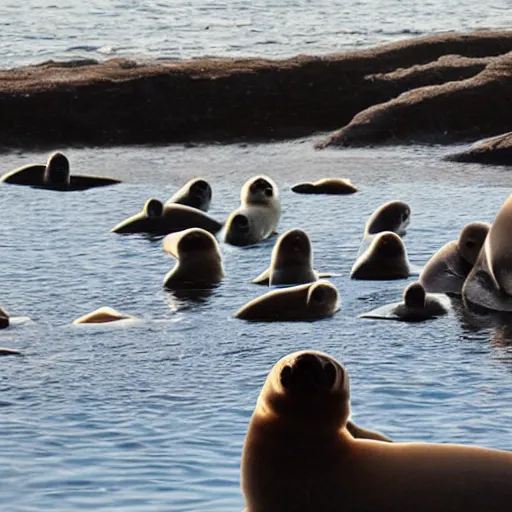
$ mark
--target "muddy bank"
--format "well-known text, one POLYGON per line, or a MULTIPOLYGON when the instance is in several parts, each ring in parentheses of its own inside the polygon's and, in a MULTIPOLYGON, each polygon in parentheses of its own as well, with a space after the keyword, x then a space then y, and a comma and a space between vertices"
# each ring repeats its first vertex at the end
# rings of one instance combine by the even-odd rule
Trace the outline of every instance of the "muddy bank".
MULTIPOLYGON (((319 131, 333 130, 345 125, 358 113, 374 105, 391 100, 404 92, 449 83, 463 83, 487 72, 496 63, 496 57, 512 51, 512 31, 487 31, 468 34, 448 34, 406 41, 363 51, 317 57, 300 56, 286 60, 240 59, 198 59, 186 61, 167 60, 139 63, 124 59, 115 59, 100 63, 93 61, 50 62, 37 66, 0 71, 0 145, 5 149, 89 145, 114 145, 123 144, 276 139, 304 136, 319 131)), ((503 102, 497 102, 500 116, 504 116, 503 102)))

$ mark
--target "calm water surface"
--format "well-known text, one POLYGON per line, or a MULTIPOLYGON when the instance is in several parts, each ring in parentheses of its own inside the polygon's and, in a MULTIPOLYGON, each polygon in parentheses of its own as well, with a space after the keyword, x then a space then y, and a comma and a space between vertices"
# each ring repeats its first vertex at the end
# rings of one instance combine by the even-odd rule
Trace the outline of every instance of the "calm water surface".
MULTIPOLYGON (((104 174, 125 180, 118 186, 75 193, 63 193, 0 185, 3 232, 0 242, 2 269, 2 304, 12 315, 29 316, 33 321, 0 332, 1 345, 22 349, 24 357, 2 358, 1 385, 0 501, 12 511, 238 511, 244 507, 239 485, 240 454, 247 425, 265 376, 277 359, 294 350, 311 348, 327 351, 345 364, 351 376, 353 418, 364 426, 379 429, 397 440, 462 442, 512 450, 510 431, 512 420, 512 341, 507 329, 475 328, 455 315, 418 325, 356 319, 359 313, 398 299, 407 282, 357 282, 348 280, 366 218, 373 209, 388 199, 402 199, 412 205, 412 221, 405 239, 411 261, 422 265, 433 251, 456 236, 464 223, 475 220, 491 221, 512 188, 512 176, 505 168, 440 162, 446 148, 415 146, 367 150, 313 151, 313 138, 279 144, 68 150, 74 173, 104 174), (228 278, 203 302, 181 300, 161 288, 163 278, 174 262, 162 249, 160 240, 108 233, 117 222, 138 211, 149 196, 165 200, 188 178, 202 174, 213 186, 212 216, 222 220, 238 203, 239 188, 248 177, 263 171, 275 178, 281 190, 283 210, 280 232, 296 226, 306 230, 312 239, 316 269, 343 274, 332 279, 341 295, 341 310, 332 318, 312 323, 253 324, 231 318, 238 307, 265 290, 249 282, 267 265, 274 240, 247 249, 221 245, 228 278), (362 191, 343 197, 293 195, 289 187, 299 180, 332 175, 350 177, 362 191), (144 319, 141 323, 123 327, 70 326, 72 319, 106 304, 144 319)), ((2 155, 0 161, 1 172, 31 161, 45 161, 47 153, 2 155)))

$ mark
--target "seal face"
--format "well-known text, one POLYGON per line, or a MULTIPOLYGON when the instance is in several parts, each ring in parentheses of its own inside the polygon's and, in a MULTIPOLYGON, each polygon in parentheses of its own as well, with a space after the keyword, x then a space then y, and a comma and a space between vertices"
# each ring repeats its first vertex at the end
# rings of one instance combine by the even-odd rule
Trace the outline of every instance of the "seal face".
POLYGON ((419 280, 427 292, 444 293, 455 295, 460 295, 465 281, 477 259, 491 225, 484 222, 473 222, 466 225, 460 232, 458 240, 450 242, 437 251, 430 259, 421 272, 419 280))
POLYGON ((371 243, 364 253, 358 257, 352 268, 350 275, 351 279, 378 280, 388 280, 408 278, 411 272, 404 243, 396 233, 388 231, 379 233, 375 235, 371 243))
POLYGON ((334 285, 323 279, 312 283, 273 290, 249 302, 235 313, 235 318, 256 321, 311 321, 331 316, 338 310, 338 292, 334 285))
POLYGON ((181 204, 202 210, 202 211, 207 212, 209 208, 212 198, 212 189, 209 183, 205 180, 201 178, 196 178, 189 181, 170 198, 166 203, 166 205, 175 203, 177 204, 181 204))
POLYGON ((409 284, 404 291, 403 298, 403 302, 386 305, 366 313, 359 315, 359 318, 363 318, 393 320, 408 322, 419 322, 445 315, 450 311, 450 302, 448 298, 441 294, 435 294, 427 293, 419 280, 409 284))
POLYGON ((300 284, 316 281, 319 277, 312 267, 312 250, 311 243, 307 234, 303 231, 299 229, 292 229, 281 235, 274 246, 272 253, 270 267, 252 281, 256 284, 268 284, 272 286, 300 284))
POLYGON ((55 152, 49 156, 46 165, 38 164, 31 164, 21 167, 10 172, 1 177, 0 181, 11 184, 32 186, 33 187, 53 190, 58 191, 74 191, 85 190, 94 187, 100 187, 120 183, 120 181, 115 179, 91 176, 70 175, 70 166, 68 158, 62 152, 55 152))
POLYGON ((411 209, 407 203, 394 200, 385 203, 376 209, 369 218, 365 227, 364 237, 386 231, 391 231, 400 236, 404 236, 406 233, 406 229, 410 222, 411 209))
POLYGON ((168 235, 163 240, 163 249, 177 259, 176 266, 164 277, 164 287, 171 289, 208 289, 219 283, 224 276, 220 250, 216 239, 208 231, 197 228, 192 228, 168 235))
POLYGON ((348 179, 336 178, 325 178, 312 183, 300 183, 292 186, 291 190, 296 193, 307 194, 329 194, 342 195, 351 194, 357 192, 358 190, 348 179))

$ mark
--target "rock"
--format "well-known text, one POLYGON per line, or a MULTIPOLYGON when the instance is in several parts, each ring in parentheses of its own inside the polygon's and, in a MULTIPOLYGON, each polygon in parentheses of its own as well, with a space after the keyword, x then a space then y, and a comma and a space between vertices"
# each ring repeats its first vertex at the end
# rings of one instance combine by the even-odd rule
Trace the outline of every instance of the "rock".
POLYGON ((186 60, 158 60, 141 64, 129 59, 113 59, 99 63, 90 59, 61 62, 47 62, 40 65, 0 71, 0 144, 4 150, 14 148, 51 148, 78 145, 98 145, 187 142, 202 140, 266 139, 305 136, 317 131, 333 130, 347 123, 359 112, 377 103, 386 102, 409 89, 468 80, 472 76, 486 72, 493 57, 512 51, 512 31, 481 31, 468 34, 444 34, 395 43, 372 49, 322 57, 299 56, 285 60, 209 58, 186 60))
POLYGON ((444 158, 445 160, 461 162, 471 162, 501 165, 512 165, 512 131, 501 135, 478 141, 467 150, 459 153, 448 155, 444 158))
MULTIPOLYGON (((330 146, 359 146, 375 144, 413 142, 435 142, 446 143, 467 140, 489 136, 508 130, 512 125, 512 51, 502 56, 490 58, 482 71, 472 77, 431 86, 416 88, 384 103, 372 106, 356 115, 349 124, 333 134, 325 141, 318 144, 319 148, 330 146)), ((484 61, 480 59, 475 64, 478 68, 484 61)), ((402 79, 395 74, 395 78, 402 79)))

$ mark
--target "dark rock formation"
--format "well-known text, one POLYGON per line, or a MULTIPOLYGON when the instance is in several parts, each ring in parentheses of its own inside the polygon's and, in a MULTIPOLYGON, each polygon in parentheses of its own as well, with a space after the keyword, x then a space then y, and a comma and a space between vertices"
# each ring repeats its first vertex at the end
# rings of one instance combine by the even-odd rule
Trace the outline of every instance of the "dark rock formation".
POLYGON ((512 165, 512 132, 508 132, 482 141, 478 141, 467 150, 462 152, 446 156, 445 160, 461 162, 471 162, 501 165, 512 165))
MULTIPOLYGON (((488 59, 485 65, 485 59, 474 60, 474 70, 483 64, 484 68, 474 76, 437 85, 415 88, 389 101, 375 105, 357 114, 350 123, 335 133, 325 142, 320 143, 317 147, 336 146, 358 146, 374 144, 419 141, 446 143, 489 136, 509 130, 512 125, 512 51, 502 56, 488 59)), ((396 72, 386 77, 396 84, 398 80, 405 80, 404 75, 396 72)), ((463 69, 469 69, 471 59, 463 59, 460 63, 463 69)), ((411 70, 410 74, 416 75, 424 69, 417 68, 411 70)))
POLYGON ((239 59, 198 59, 186 61, 159 61, 139 63, 123 59, 115 59, 100 63, 90 60, 57 63, 49 62, 36 66, 0 71, 0 145, 5 149, 17 147, 42 148, 59 146, 186 142, 190 141, 277 138, 303 136, 318 131, 333 130, 349 122, 355 114, 377 103, 385 102, 410 89, 466 79, 487 72, 493 57, 512 51, 512 31, 483 31, 470 34, 446 34, 396 43, 369 50, 319 57, 300 56, 287 60, 239 59), (454 54, 470 58, 443 57, 454 54))

